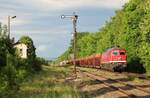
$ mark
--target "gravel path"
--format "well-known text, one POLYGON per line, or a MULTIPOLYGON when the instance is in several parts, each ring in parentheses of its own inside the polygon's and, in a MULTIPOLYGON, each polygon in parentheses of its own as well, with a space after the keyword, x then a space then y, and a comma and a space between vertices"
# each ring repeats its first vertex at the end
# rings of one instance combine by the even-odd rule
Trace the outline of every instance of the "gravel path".
MULTIPOLYGON (((78 77, 77 79, 81 81, 78 83, 78 87, 83 95, 84 95, 83 98, 129 98, 128 96, 122 93, 107 86, 106 86, 102 83, 98 81, 87 77, 79 73, 78 72, 78 77)), ((80 69, 88 71, 95 74, 98 74, 111 79, 119 80, 125 83, 133 85, 137 85, 147 90, 150 90, 150 81, 146 80, 136 79, 137 78, 133 79, 129 79, 131 78, 124 75, 115 74, 107 72, 108 71, 103 71, 95 69, 81 68, 80 69)), ((110 79, 102 79, 102 81, 104 81, 116 87, 119 87, 127 91, 128 92, 129 92, 138 96, 140 97, 138 98, 150 98, 150 94, 144 92, 136 89, 134 88, 129 87, 122 84, 117 83, 109 80, 110 79)))

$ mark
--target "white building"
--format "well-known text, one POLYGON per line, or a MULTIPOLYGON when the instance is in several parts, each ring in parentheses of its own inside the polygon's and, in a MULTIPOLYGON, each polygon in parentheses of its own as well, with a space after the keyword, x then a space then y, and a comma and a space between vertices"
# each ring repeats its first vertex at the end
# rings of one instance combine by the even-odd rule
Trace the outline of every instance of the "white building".
POLYGON ((26 47, 28 46, 22 43, 21 43, 18 42, 14 44, 14 48, 18 49, 17 50, 18 55, 22 58, 25 59, 27 58, 27 50, 28 48, 26 47))

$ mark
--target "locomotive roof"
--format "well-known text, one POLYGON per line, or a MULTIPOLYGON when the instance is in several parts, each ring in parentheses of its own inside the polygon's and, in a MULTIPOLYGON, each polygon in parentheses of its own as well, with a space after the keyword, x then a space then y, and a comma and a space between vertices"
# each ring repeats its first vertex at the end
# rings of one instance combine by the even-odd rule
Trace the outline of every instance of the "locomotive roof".
POLYGON ((104 51, 106 52, 107 51, 116 50, 120 50, 122 48, 116 47, 111 47, 113 48, 109 48, 104 51))

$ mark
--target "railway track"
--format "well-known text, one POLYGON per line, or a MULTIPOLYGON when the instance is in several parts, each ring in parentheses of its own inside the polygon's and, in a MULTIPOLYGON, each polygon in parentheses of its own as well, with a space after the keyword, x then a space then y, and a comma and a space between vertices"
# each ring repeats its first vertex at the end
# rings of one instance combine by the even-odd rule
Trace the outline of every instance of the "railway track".
POLYGON ((143 74, 134 73, 126 72, 121 72, 123 73, 110 71, 104 69, 100 69, 100 70, 109 72, 117 75, 118 74, 123 75, 136 77, 140 79, 141 79, 149 80, 150 82, 150 77, 143 74))
POLYGON ((125 74, 127 76, 133 76, 137 77, 141 79, 150 80, 150 76, 147 76, 142 74, 134 73, 124 72, 121 74, 125 74))
MULTIPOLYGON (((105 69, 100 68, 102 69, 98 68, 100 67, 96 67, 92 69, 98 69, 102 71, 106 71, 110 73, 116 74, 117 76, 117 74, 129 76, 133 77, 131 76, 136 77, 140 79, 149 80, 150 82, 150 76, 149 76, 142 74, 135 73, 125 72, 120 72, 122 73, 118 72, 115 72, 105 69)), ((88 66, 88 68, 89 68, 89 67, 88 66)), ((91 67, 90 66, 90 68, 91 68, 91 67)))
POLYGON ((106 86, 110 87, 112 89, 117 90, 122 93, 126 95, 131 98, 139 98, 137 95, 123 89, 124 88, 118 87, 113 85, 108 83, 108 82, 103 81, 103 80, 107 80, 113 82, 118 83, 122 85, 127 86, 131 88, 135 89, 141 92, 146 93, 150 96, 150 91, 144 89, 138 86, 133 85, 122 82, 122 81, 109 78, 104 77, 103 75, 99 75, 91 73, 86 71, 81 71, 83 70, 78 69, 78 73, 79 71, 80 73, 85 75, 86 76, 91 78, 97 80, 102 83, 106 86))

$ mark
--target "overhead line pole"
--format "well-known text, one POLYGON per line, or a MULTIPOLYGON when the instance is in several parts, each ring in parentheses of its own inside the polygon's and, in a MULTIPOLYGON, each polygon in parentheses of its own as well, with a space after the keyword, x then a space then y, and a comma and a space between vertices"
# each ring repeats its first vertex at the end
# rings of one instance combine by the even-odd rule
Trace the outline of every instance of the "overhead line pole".
POLYGON ((12 16, 8 16, 8 26, 7 24, 8 28, 7 27, 8 31, 8 37, 10 40, 10 32, 11 34, 10 29, 11 29, 10 25, 11 19, 13 19, 17 17, 15 16, 10 17, 12 16))
POLYGON ((76 62, 75 62, 77 54, 76 46, 77 32, 77 24, 78 14, 77 16, 74 12, 73 15, 62 15, 61 17, 62 19, 67 18, 71 18, 73 23, 73 32, 74 30, 73 37, 73 48, 74 52, 73 50, 74 54, 73 52, 74 57, 73 55, 74 70, 75 76, 76 74, 76 70, 77 72, 76 67, 76 62))

